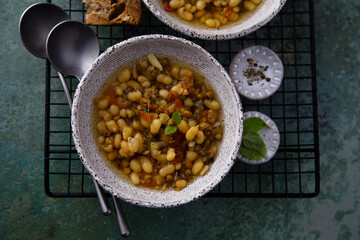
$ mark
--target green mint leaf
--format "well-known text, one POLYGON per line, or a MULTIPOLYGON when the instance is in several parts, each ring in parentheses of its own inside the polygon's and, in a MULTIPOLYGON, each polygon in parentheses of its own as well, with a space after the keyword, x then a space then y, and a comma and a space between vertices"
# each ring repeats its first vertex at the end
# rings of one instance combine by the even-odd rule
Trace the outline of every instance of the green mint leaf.
POLYGON ((256 160, 258 160, 264 157, 265 157, 267 150, 264 142, 261 136, 256 132, 248 132, 243 135, 241 146, 240 149, 240 153, 245 157, 249 159, 256 160))
POLYGON ((169 135, 175 133, 177 129, 177 126, 172 125, 168 125, 165 129, 165 134, 169 135))
POLYGON ((172 118, 175 124, 179 125, 180 124, 182 120, 181 116, 179 112, 175 112, 172 114, 172 118))
POLYGON ((249 132, 257 132, 262 129, 265 128, 269 128, 269 126, 260 118, 256 117, 252 117, 244 120, 244 134, 248 133, 249 132))

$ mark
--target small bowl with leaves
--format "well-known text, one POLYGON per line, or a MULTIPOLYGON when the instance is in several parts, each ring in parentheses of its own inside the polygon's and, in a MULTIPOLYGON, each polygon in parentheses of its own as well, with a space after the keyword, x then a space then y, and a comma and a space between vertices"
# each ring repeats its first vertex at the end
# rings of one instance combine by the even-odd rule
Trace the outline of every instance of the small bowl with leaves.
POLYGON ((256 165, 264 163, 272 159, 278 149, 280 142, 280 134, 278 129, 274 121, 270 118, 264 114, 259 112, 254 111, 244 112, 244 128, 240 150, 238 154, 238 159, 248 164, 256 165))
POLYGON ((193 42, 177 37, 162 35, 145 35, 126 40, 107 49, 84 75, 79 84, 75 93, 72 111, 72 122, 73 138, 81 160, 91 175, 108 191, 127 202, 148 207, 171 207, 186 203, 202 196, 208 192, 224 178, 236 160, 238 150, 240 146, 243 126, 243 114, 240 99, 228 74, 218 61, 202 48, 193 42))

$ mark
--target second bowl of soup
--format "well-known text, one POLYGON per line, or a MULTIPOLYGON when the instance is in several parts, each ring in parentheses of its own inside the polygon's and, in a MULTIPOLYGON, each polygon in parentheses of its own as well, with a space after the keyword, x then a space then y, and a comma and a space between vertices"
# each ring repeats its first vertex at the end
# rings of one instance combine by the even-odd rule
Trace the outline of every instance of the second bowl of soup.
POLYGON ((286 2, 286 0, 142 0, 145 4, 154 15, 160 20, 172 28, 182 33, 192 37, 203 39, 221 40, 226 39, 232 39, 244 36, 256 30, 267 23, 279 12, 286 2))

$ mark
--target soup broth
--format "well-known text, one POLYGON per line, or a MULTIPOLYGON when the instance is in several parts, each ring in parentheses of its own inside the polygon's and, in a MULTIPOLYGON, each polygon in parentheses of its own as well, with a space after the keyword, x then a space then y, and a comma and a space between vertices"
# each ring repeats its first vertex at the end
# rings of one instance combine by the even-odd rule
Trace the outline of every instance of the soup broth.
POLYGON ((198 176, 203 176, 208 172, 217 152, 217 146, 222 137, 221 106, 213 90, 203 75, 199 74, 186 64, 175 60, 151 54, 120 69, 109 78, 108 82, 94 100, 94 119, 98 145, 108 161, 121 172, 127 176, 134 185, 163 190, 170 188, 177 190, 183 189, 198 176))

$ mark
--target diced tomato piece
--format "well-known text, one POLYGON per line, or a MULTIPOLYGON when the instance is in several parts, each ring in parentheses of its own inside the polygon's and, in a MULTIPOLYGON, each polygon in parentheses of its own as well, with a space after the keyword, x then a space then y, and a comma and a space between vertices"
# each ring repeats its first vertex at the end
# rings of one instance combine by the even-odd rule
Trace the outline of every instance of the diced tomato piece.
POLYGON ((145 120, 149 120, 148 119, 147 113, 146 113, 143 111, 140 112, 141 117, 145 120))
POLYGON ((176 150, 175 151, 176 155, 173 161, 172 162, 176 164, 177 163, 181 162, 181 161, 184 157, 185 153, 184 155, 184 149, 182 147, 178 147, 174 149, 176 150))
POLYGON ((159 107, 159 111, 161 112, 166 113, 166 110, 165 105, 164 107, 163 105, 159 107))
POLYGON ((172 76, 171 72, 167 71, 166 70, 166 74, 169 76, 172 76))
POLYGON ((192 87, 188 89, 188 92, 193 95, 195 95, 197 92, 195 88, 192 87))
POLYGON ((168 101, 171 101, 178 98, 178 94, 174 91, 170 91, 170 92, 167 98, 168 101))
POLYGON ((112 95, 115 94, 115 88, 111 86, 110 87, 103 91, 103 95, 106 96, 112 95))
POLYGON ((146 187, 153 187, 154 186, 152 182, 146 182, 148 183, 144 183, 143 186, 146 187))
POLYGON ((117 99, 114 95, 110 95, 110 103, 114 105, 117 105, 118 103, 117 99))
POLYGON ((206 117, 208 114, 208 110, 204 110, 201 112, 201 116, 206 117))
POLYGON ((183 142, 185 135, 178 132, 176 133, 175 133, 174 137, 174 141, 173 145, 176 147, 181 146, 182 141, 183 142))
POLYGON ((150 119, 151 121, 152 119, 152 114, 150 113, 148 113, 144 111, 140 111, 140 113, 139 113, 142 119, 146 120, 146 121, 150 119))
POLYGON ((172 12, 174 9, 171 8, 169 4, 169 1, 164 1, 164 10, 168 12, 172 12))
POLYGON ((231 18, 230 17, 232 13, 233 12, 229 9, 225 14, 226 19, 227 18, 231 18))
POLYGON ((182 106, 183 104, 181 99, 180 98, 176 98, 178 99, 175 99, 175 107, 178 108, 182 106))

